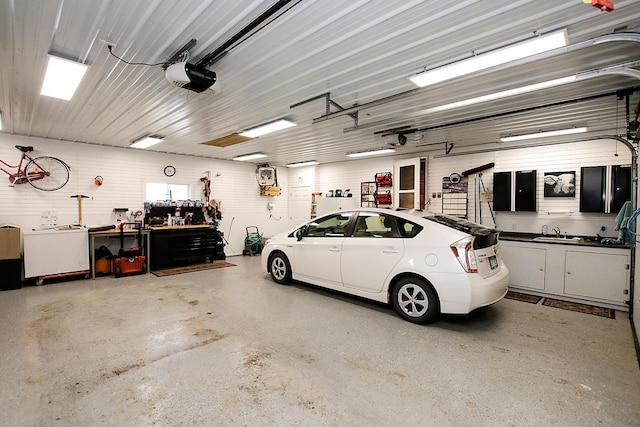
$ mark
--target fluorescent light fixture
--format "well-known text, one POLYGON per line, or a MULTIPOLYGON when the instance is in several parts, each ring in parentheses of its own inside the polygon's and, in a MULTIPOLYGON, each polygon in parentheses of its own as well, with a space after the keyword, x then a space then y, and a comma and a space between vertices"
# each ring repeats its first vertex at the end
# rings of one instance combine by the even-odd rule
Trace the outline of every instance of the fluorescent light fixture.
POLYGON ((346 155, 349 157, 354 158, 368 156, 383 154, 386 154, 395 152, 395 150, 390 148, 386 148, 382 149, 374 150, 358 152, 347 153, 346 155))
POLYGON ((258 159, 267 157, 267 155, 263 153, 259 152, 255 153, 252 153, 244 155, 237 156, 233 158, 233 160, 240 161, 246 161, 258 159))
POLYGON ((420 115, 444 111, 448 110, 496 100, 549 88, 571 83, 576 81, 577 77, 575 75, 547 81, 539 83, 520 87, 490 94, 443 105, 426 109, 419 112, 420 115))
POLYGON ((499 65, 562 47, 567 45, 567 35, 566 30, 559 31, 540 36, 503 48, 495 50, 467 59, 422 72, 409 78, 412 82, 418 86, 423 87, 483 70, 499 65))
POLYGON ((57 57, 52 55, 48 55, 48 63, 46 72, 41 91, 41 95, 52 97, 69 101, 73 96, 77 88, 88 69, 88 65, 83 64, 57 57))
POLYGON ((587 127, 575 127, 577 128, 572 128, 553 131, 541 131, 536 133, 521 135, 505 137, 500 137, 501 141, 506 142, 510 142, 529 139, 558 136, 587 132, 587 127))
POLYGON ((247 137, 253 138, 273 132, 291 127, 297 124, 285 119, 280 119, 275 121, 257 126, 249 129, 240 133, 240 135, 247 137))
POLYGON ((305 162, 290 163, 285 166, 292 168, 298 167, 309 166, 317 165, 320 163, 316 161, 303 161, 305 162))
POLYGON ((162 138, 157 136, 147 136, 133 142, 131 145, 132 148, 137 148, 144 149, 161 142, 165 139, 162 138))

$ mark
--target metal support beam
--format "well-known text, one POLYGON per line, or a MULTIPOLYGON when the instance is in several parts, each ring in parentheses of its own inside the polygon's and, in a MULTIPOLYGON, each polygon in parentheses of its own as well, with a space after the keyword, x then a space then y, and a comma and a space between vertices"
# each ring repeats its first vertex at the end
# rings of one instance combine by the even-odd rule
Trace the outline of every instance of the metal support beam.
MULTIPOLYGON (((344 112, 345 108, 341 106, 336 102, 330 99, 330 92, 326 92, 326 93, 307 99, 291 105, 290 108, 291 109, 318 99, 325 98, 325 115, 331 114, 331 105, 339 110, 344 112)), ((358 111, 346 114, 354 120, 354 128, 358 128, 358 111)))

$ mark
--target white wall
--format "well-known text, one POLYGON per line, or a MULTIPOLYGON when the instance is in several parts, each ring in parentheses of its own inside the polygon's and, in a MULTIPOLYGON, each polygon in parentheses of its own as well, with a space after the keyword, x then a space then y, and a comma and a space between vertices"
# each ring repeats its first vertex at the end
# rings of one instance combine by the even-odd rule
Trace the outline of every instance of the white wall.
MULTIPOLYGON (((490 163, 495 163, 495 167, 482 172, 482 180, 487 191, 493 191, 493 172, 527 170, 537 170, 537 212, 495 212, 496 228, 508 231, 539 233, 545 223, 549 229, 556 227, 570 235, 593 235, 597 233, 610 237, 617 237, 618 233, 615 229, 615 213, 607 214, 579 213, 580 168, 586 166, 631 164, 631 153, 624 144, 611 140, 598 140, 548 146, 498 151, 476 154, 446 156, 442 153, 432 154, 425 153, 422 157, 427 158, 427 211, 442 212, 442 197, 431 198, 431 196, 442 192, 442 180, 454 172, 458 173, 490 163), (576 171, 576 198, 544 198, 543 172, 576 171), (546 214, 550 211, 572 211, 572 214, 546 214), (605 226, 606 232, 600 232, 601 226, 605 226)), ((394 158, 373 158, 355 161, 316 165, 315 191, 320 191, 325 195, 330 190, 349 188, 358 200, 360 196, 360 182, 373 180, 376 173, 393 171, 394 158)), ((469 176, 468 218, 489 226, 495 226, 487 202, 477 202, 482 187, 477 174, 469 176)))
MULTIPOLYGON (((278 168, 278 177, 283 195, 276 197, 261 197, 256 180, 254 165, 237 162, 168 154, 0 134, 0 158, 14 165, 21 153, 12 146, 18 144, 35 146, 34 154, 58 156, 71 166, 71 178, 66 187, 54 192, 42 192, 26 184, 9 187, 0 185, 0 223, 15 223, 25 229, 40 228, 42 215, 50 211, 58 216, 59 224, 77 223, 77 200, 70 197, 79 193, 91 197, 83 201, 83 223, 89 225, 111 224, 114 220, 113 208, 143 209, 145 182, 164 182, 190 185, 192 199, 202 199, 201 178, 207 170, 211 172, 213 198, 222 202, 223 218, 219 226, 229 241, 227 255, 242 253, 247 226, 258 226, 262 234, 269 236, 288 229, 288 190, 295 186, 307 186, 326 195, 328 190, 349 189, 359 201, 361 181, 372 181, 376 173, 393 171, 394 158, 373 158, 293 169, 278 168), (163 170, 169 163, 177 168, 176 175, 170 178, 164 177, 163 170), (96 174, 104 177, 104 186, 98 187, 92 183, 96 174), (266 206, 268 200, 275 204, 271 216, 266 206)), ((615 237, 615 214, 579 214, 579 198, 543 198, 543 172, 548 171, 576 170, 578 193, 580 166, 630 164, 631 158, 628 148, 614 141, 604 140, 458 156, 427 155, 427 194, 442 192, 442 177, 493 162, 496 168, 483 172, 484 185, 490 191, 493 185, 492 172, 536 169, 538 173, 538 213, 496 213, 496 227, 508 231, 539 232, 543 223, 575 235, 595 235, 603 224, 607 229, 605 235, 615 237), (573 215, 546 215, 547 210, 573 210, 573 215)), ((469 218, 476 221, 480 217, 475 200, 476 190, 475 176, 471 176, 469 191, 469 218)), ((481 203, 483 224, 494 225, 487 204, 481 203)), ((432 199, 427 209, 441 213, 441 199, 432 199)))
MULTIPOLYGON (((625 145, 618 143, 616 157, 616 142, 611 140, 598 140, 542 147, 526 148, 471 155, 431 158, 428 163, 428 187, 430 193, 441 187, 443 177, 448 177, 451 172, 460 172, 489 163, 494 162, 495 167, 483 173, 484 186, 491 192, 493 185, 493 172, 528 170, 537 170, 537 212, 496 212, 496 227, 506 231, 513 231, 539 233, 543 225, 547 225, 550 231, 555 226, 570 235, 593 235, 598 234, 617 238, 618 232, 614 230, 616 213, 608 214, 579 213, 580 168, 584 166, 631 164, 631 153, 625 145), (544 198, 543 172, 557 172, 560 171, 576 171, 576 198, 544 198), (548 211, 574 211, 570 214, 547 214, 548 211), (607 227, 603 234, 599 231, 601 226, 607 227)), ((469 186, 469 218, 473 220, 479 216, 474 209, 476 192, 473 183, 474 178, 472 174, 469 186)), ((493 226, 492 219, 486 203, 481 203, 482 211, 482 224, 493 226)), ((429 209, 436 212, 441 212, 441 199, 434 199, 429 209)))
POLYGON ((354 196, 359 200, 360 194, 360 186, 361 182, 370 181, 374 181, 375 173, 393 172, 393 158, 374 158, 329 164, 325 164, 317 166, 317 191, 323 192, 323 197, 331 190, 341 189, 343 191, 349 188, 354 196))
POLYGON ((114 208, 127 208, 131 211, 142 210, 145 196, 145 183, 150 182, 184 184, 190 185, 191 199, 203 199, 203 192, 201 180, 207 170, 211 172, 211 197, 222 202, 223 218, 219 226, 229 243, 225 250, 228 256, 242 253, 247 226, 258 226, 262 234, 271 235, 287 229, 286 222, 274 219, 288 215, 287 191, 289 175, 279 167, 278 183, 283 188, 282 195, 277 197, 260 197, 254 165, 237 162, 150 152, 142 150, 113 148, 103 146, 0 134, 0 158, 13 165, 17 164, 21 153, 13 145, 34 145, 33 155, 49 155, 60 158, 71 166, 70 181, 63 189, 52 192, 43 192, 25 184, 9 187, 8 176, 0 188, 0 223, 18 224, 24 231, 41 227, 41 217, 48 211, 58 216, 58 224, 73 224, 78 222, 78 201, 70 196, 80 194, 90 197, 83 200, 83 225, 102 225, 114 223, 114 208), (177 171, 173 177, 166 177, 163 172, 166 165, 174 165, 177 171), (93 182, 96 175, 104 177, 104 184, 98 188, 93 182), (266 206, 268 200, 275 204, 271 218, 266 206))

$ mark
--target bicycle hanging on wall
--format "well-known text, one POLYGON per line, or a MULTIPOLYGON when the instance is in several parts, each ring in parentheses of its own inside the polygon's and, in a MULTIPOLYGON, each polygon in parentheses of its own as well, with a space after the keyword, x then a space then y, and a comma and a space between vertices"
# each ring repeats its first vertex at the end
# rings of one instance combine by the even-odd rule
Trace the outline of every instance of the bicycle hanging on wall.
POLYGON ((54 191, 59 189, 66 185, 69 179, 69 173, 70 167, 63 161, 54 157, 46 156, 42 156, 33 158, 26 153, 33 151, 33 146, 14 146, 23 153, 17 166, 11 165, 0 159, 1 163, 9 168, 16 169, 15 174, 5 169, 0 164, 0 169, 9 176, 10 186, 17 184, 21 184, 28 183, 35 188, 44 191, 54 191))

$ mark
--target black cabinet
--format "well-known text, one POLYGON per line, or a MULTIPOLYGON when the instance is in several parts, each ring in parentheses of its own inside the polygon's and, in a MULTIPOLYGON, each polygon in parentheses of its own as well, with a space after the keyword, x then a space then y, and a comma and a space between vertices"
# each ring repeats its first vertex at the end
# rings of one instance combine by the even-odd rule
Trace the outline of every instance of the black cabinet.
POLYGON ((16 259, 4 259, 0 260, 0 291, 19 289, 22 287, 22 258, 16 259))
POLYGON ((151 229, 151 270, 155 271, 164 268, 182 266, 197 263, 212 262, 217 259, 225 259, 223 234, 214 227, 198 227, 192 228, 186 227, 151 229))
POLYGON ((515 178, 515 211, 525 211, 534 212, 537 210, 536 203, 536 173, 535 169, 530 171, 517 171, 515 178))
POLYGON ((625 202, 631 200, 632 182, 631 165, 614 165, 612 166, 601 166, 585 167, 581 168, 580 207, 580 212, 610 213, 617 214, 621 209, 625 202), (607 188, 611 189, 607 200, 607 188))
POLYGON ((594 166, 592 167, 581 167, 580 190, 580 212, 590 212, 605 213, 606 183, 606 166, 594 166))
POLYGON ((511 172, 495 172, 493 175, 494 184, 493 195, 493 200, 494 204, 493 207, 494 211, 511 211, 512 187, 511 172))
POLYGON ((617 214, 620 210, 625 202, 631 200, 631 165, 613 165, 612 170, 611 205, 610 212, 617 214))

